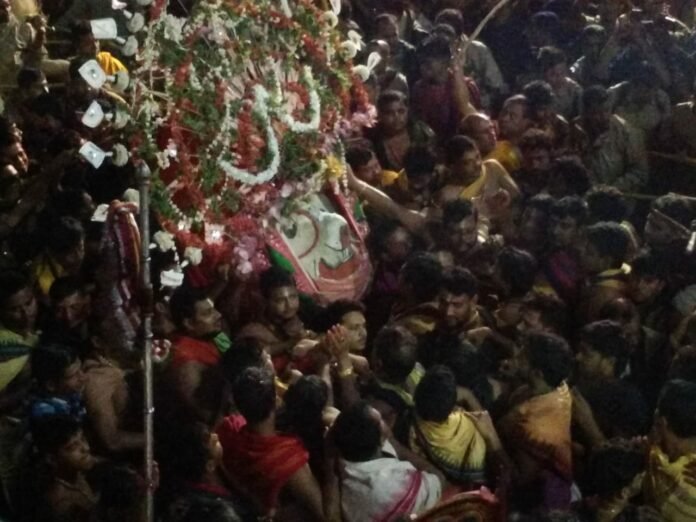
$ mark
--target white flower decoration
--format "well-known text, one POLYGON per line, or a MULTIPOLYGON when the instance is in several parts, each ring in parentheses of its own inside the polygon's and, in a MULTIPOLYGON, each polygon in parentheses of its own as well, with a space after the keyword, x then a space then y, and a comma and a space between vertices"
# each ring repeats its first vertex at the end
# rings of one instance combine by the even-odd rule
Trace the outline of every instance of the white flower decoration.
POLYGON ((292 12, 287 0, 281 0, 281 9, 284 15, 288 18, 292 18, 292 12))
POLYGON ((371 70, 365 65, 357 65, 353 67, 352 72, 358 76, 363 82, 367 82, 371 74, 371 70))
POLYGON ((346 33, 350 41, 354 43, 358 49, 359 50, 363 48, 364 46, 364 42, 361 34, 354 30, 350 30, 346 33))
POLYGON ((174 235, 165 231, 157 231, 153 236, 153 240, 157 248, 162 252, 166 252, 175 249, 174 235))
POLYGON ((202 249, 195 247, 186 247, 183 257, 188 261, 191 265, 196 266, 200 264, 202 260, 203 255, 202 253, 202 249))
POLYGON ((354 42, 350 40, 346 40, 340 44, 340 51, 342 55, 348 59, 352 59, 357 55, 359 48, 354 42))
POLYGON ((320 22, 330 29, 334 29, 338 25, 339 21, 337 16, 331 11, 327 11, 322 14, 320 18, 320 22))

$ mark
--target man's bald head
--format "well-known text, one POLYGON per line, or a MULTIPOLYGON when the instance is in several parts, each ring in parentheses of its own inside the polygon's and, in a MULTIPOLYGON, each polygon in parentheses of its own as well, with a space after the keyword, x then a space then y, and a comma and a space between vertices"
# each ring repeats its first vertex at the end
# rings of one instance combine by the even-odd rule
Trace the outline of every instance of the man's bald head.
POLYGON ((482 156, 484 157, 494 150, 497 141, 495 127, 493 123, 489 117, 482 113, 472 113, 463 118, 459 125, 459 133, 473 139, 477 144, 482 156))

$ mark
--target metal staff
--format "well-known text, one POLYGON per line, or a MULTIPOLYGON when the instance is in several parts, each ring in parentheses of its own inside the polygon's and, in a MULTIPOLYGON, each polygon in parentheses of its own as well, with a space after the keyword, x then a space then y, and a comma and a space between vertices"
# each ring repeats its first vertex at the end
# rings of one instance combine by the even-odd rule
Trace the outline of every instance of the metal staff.
POLYGON ((143 338, 143 357, 144 408, 143 412, 144 420, 145 446, 144 458, 145 464, 145 477, 147 485, 145 513, 147 522, 153 522, 154 516, 153 468, 154 464, 153 441, 153 417, 154 413, 153 394, 152 350, 153 338, 152 327, 153 305, 153 289, 150 276, 150 235, 149 200, 151 172, 146 163, 142 162, 137 168, 140 200, 139 209, 139 224, 141 240, 141 286, 140 290, 143 338))

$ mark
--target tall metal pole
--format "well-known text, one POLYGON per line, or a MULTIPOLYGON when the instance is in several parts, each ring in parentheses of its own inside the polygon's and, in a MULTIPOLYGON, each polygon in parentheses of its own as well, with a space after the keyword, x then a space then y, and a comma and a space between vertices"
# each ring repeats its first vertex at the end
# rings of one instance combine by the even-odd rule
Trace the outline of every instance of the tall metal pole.
POLYGON ((153 337, 152 328, 153 306, 153 289, 150 274, 150 236, 149 203, 151 172, 146 163, 142 162, 137 168, 140 200, 139 211, 139 224, 141 240, 141 259, 140 302, 142 318, 143 342, 143 360, 144 408, 143 412, 144 420, 145 446, 144 457, 146 482, 148 486, 146 494, 146 522, 154 522, 154 493, 152 489, 154 457, 153 449, 153 418, 154 412, 153 389, 152 352, 153 337))

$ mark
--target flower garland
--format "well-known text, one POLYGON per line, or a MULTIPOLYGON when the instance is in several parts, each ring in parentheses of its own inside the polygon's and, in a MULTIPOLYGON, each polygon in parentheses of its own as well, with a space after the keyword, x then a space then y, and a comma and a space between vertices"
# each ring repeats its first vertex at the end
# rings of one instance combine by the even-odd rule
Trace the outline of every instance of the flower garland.
POLYGON ((328 181, 337 183, 344 163, 341 138, 357 125, 372 125, 375 113, 353 68, 352 59, 362 44, 357 34, 341 35, 338 29, 339 0, 331 0, 332 10, 324 12, 313 0, 203 0, 195 4, 186 20, 167 14, 167 0, 155 0, 138 58, 139 67, 133 73, 133 97, 130 128, 131 155, 147 162, 153 170, 152 205, 162 224, 176 239, 180 251, 206 244, 205 229, 214 224, 224 228, 223 243, 247 274, 253 259, 254 269, 260 267, 264 231, 328 181))
POLYGON ((266 143, 271 160, 267 168, 256 174, 252 174, 247 170, 237 168, 229 162, 223 159, 218 159, 218 164, 223 171, 229 176, 242 183, 252 185, 256 185, 269 182, 276 176, 280 163, 280 153, 278 149, 278 142, 269 117, 267 102, 270 96, 266 90, 261 84, 254 86, 255 102, 254 111, 262 120, 265 125, 266 137, 266 143))
MULTIPOLYGON (((318 130, 320 122, 320 112, 321 108, 320 99, 315 86, 310 66, 305 66, 303 70, 302 78, 309 91, 309 111, 311 115, 309 122, 305 123, 296 121, 289 112, 281 112, 280 117, 281 121, 287 125, 291 131, 298 133, 304 133, 318 130)), ((277 97, 281 97, 280 92, 277 92, 277 97)))

